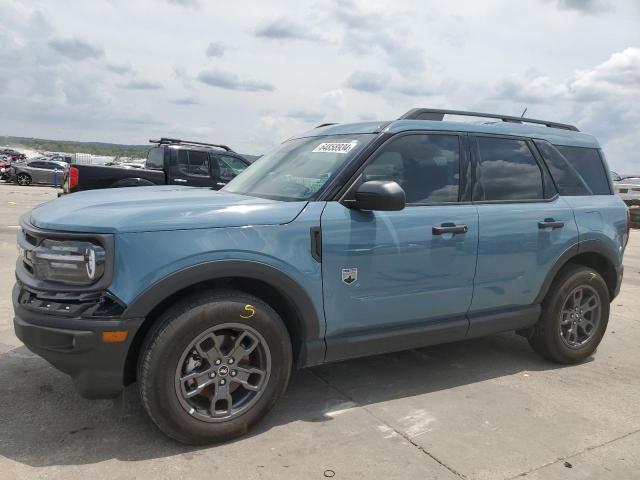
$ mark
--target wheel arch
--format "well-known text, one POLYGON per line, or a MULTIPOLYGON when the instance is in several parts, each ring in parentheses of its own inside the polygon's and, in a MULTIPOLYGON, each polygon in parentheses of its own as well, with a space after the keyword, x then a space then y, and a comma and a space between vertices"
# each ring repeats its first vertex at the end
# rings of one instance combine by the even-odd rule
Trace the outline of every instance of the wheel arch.
POLYGON ((573 246, 564 252, 556 262, 545 278, 543 285, 533 303, 542 303, 555 279, 563 268, 569 264, 577 264, 586 266, 595 270, 603 277, 609 291, 610 300, 614 299, 619 291, 622 272, 622 266, 618 263, 616 253, 612 251, 611 247, 600 241, 586 241, 573 246))
POLYGON ((276 310, 284 322, 291 337, 295 365, 300 366, 308 366, 320 363, 324 360, 325 346, 319 320, 313 302, 305 290, 288 275, 269 265, 260 262, 231 260, 207 262, 190 267, 174 273, 145 290, 128 306, 123 314, 123 318, 145 318, 133 340, 127 358, 125 369, 125 384, 135 381, 137 359, 144 339, 163 311, 184 296, 199 291, 221 288, 231 288, 246 292, 259 298, 276 310))

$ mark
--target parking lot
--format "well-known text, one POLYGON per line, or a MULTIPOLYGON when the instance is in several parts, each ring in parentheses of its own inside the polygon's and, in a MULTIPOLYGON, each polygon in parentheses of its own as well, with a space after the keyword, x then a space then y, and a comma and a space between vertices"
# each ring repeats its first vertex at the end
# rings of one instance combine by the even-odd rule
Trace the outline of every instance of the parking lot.
POLYGON ((0 183, 0 451, 0 478, 236 478, 328 478, 513 479, 622 479, 640 477, 640 323, 640 233, 632 234, 625 260, 625 278, 620 296, 614 301, 608 331, 595 357, 581 365, 563 367, 541 360, 521 337, 508 334, 333 364, 294 373, 287 393, 266 420, 242 439, 220 445, 196 448, 178 445, 161 434, 143 412, 134 385, 113 401, 87 401, 76 393, 69 378, 27 350, 13 334, 11 292, 16 253, 15 235, 20 215, 40 203, 55 198, 57 190, 47 187, 21 187, 0 183))

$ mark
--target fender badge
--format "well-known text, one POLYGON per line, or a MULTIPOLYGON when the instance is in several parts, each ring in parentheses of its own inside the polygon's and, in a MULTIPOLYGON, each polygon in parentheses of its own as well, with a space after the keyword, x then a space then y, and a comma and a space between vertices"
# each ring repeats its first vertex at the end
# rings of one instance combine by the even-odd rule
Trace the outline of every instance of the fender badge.
POLYGON ((357 281, 358 273, 358 269, 356 268, 343 268, 341 272, 342 280, 345 284, 349 285, 357 281))

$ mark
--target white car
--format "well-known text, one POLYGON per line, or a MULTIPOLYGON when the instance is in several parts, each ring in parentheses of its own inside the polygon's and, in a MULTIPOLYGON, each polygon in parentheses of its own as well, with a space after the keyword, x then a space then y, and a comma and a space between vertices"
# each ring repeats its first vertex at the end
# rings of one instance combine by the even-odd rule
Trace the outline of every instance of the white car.
POLYGON ((630 177, 621 177, 613 172, 610 173, 614 184, 615 193, 621 197, 628 205, 640 205, 640 177, 636 176, 630 177))

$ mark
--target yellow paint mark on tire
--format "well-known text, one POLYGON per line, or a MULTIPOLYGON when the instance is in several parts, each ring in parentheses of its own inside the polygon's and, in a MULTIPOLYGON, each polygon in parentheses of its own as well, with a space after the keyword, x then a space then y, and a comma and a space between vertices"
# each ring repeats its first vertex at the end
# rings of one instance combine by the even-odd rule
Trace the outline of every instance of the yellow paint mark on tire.
POLYGON ((249 313, 244 315, 240 314, 240 318, 247 319, 254 317, 256 313, 256 311, 255 307, 249 304, 245 305, 244 310, 244 311, 249 313))
POLYGON ((593 272, 591 272, 589 274, 590 276, 590 280, 592 280, 597 277, 597 273, 593 272))

